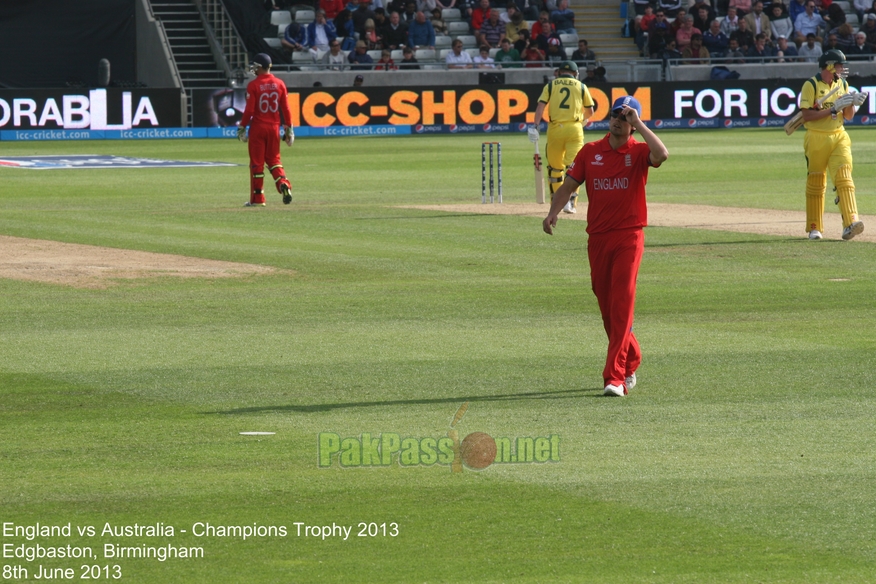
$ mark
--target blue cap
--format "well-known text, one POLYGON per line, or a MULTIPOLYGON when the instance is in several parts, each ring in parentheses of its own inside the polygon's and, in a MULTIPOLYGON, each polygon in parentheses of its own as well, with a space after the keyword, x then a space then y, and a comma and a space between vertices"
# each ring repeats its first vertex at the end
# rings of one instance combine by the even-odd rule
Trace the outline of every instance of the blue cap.
POLYGON ((625 96, 619 98, 615 100, 612 106, 611 111, 622 109, 624 106, 628 106, 636 110, 637 114, 641 117, 642 111, 640 103, 634 97, 630 96, 625 96))
POLYGON ((267 70, 271 67, 272 63, 271 57, 264 53, 258 53, 253 59, 252 63, 261 67, 267 70))

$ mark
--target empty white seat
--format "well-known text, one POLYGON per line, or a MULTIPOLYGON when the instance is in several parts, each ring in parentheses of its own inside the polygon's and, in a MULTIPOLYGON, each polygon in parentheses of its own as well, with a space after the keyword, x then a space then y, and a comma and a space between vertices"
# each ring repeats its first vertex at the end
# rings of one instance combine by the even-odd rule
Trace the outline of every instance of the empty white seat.
POLYGON ((467 53, 473 58, 479 55, 479 49, 477 48, 469 48, 464 50, 467 53))
POLYGON ((460 10, 456 8, 443 8, 442 11, 442 19, 447 23, 459 21, 462 19, 460 10))
POLYGON ((311 10, 297 10, 295 13, 295 22, 306 24, 315 21, 315 11, 311 10))
POLYGON ((438 54, 438 59, 443 62, 446 61, 446 56, 453 50, 451 49, 441 49, 438 54))
POLYGON ((296 51, 292 53, 292 57, 293 63, 313 63, 314 61, 312 54, 308 51, 296 51))
POLYGON ((391 59, 396 62, 401 61, 404 57, 404 53, 402 49, 391 50, 391 59))
POLYGON ((455 22, 447 22, 448 29, 448 33, 452 36, 463 34, 468 34, 470 30, 468 23, 463 21, 459 21, 455 22))
POLYGON ((285 26, 292 22, 292 17, 290 12, 286 10, 271 11, 271 17, 270 24, 275 25, 282 26, 285 30, 285 26))
POLYGON ((497 53, 498 53, 500 49, 498 48, 491 48, 489 52, 489 56, 493 58, 494 58, 497 53))
POLYGON ((277 49, 282 47, 281 40, 277 37, 267 37, 263 39, 269 47, 277 49))
POLYGON ((379 50, 368 50, 367 53, 374 61, 377 61, 381 59, 382 55, 382 51, 378 49, 379 50))
POLYGON ((573 54, 576 49, 575 47, 566 47, 564 48, 567 58, 571 59, 573 54))
POLYGON ((452 38, 449 36, 443 35, 445 36, 436 36, 435 45, 436 49, 447 48, 452 45, 452 38))
POLYGON ((577 45, 578 39, 578 35, 576 34, 560 33, 560 40, 564 45, 577 45))
POLYGON ((477 38, 473 35, 461 35, 457 37, 457 40, 462 40, 464 48, 472 48, 477 47, 477 38))
POLYGON ((419 61, 434 61, 436 57, 436 51, 432 49, 415 49, 415 58, 419 61))

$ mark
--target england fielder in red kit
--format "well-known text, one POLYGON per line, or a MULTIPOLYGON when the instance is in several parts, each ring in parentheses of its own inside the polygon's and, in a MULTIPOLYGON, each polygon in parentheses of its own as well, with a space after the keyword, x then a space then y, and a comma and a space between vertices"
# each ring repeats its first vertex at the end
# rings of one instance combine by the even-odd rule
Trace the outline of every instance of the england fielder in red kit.
POLYGON ((641 351, 632 330, 634 315, 637 274, 644 248, 644 227, 648 224, 645 190, 649 167, 659 167, 668 157, 668 151, 663 143, 641 120, 641 106, 635 98, 627 96, 616 100, 612 106, 608 134, 601 140, 584 145, 567 171, 563 184, 554 195, 550 211, 542 224, 546 234, 552 234, 560 212, 578 186, 584 183, 588 199, 587 227, 592 289, 597 298, 609 342, 606 364, 603 372, 604 394, 608 396, 624 396, 636 383, 636 371, 641 361, 641 351), (631 137, 635 129, 643 136, 644 144, 631 137))
POLYGON ((287 90, 285 84, 270 73, 271 59, 267 54, 261 53, 255 56, 251 65, 251 71, 257 75, 247 86, 245 109, 238 130, 238 139, 248 143, 250 161, 251 183, 250 199, 244 206, 265 206, 266 202, 264 192, 264 168, 267 164, 278 192, 282 194, 284 203, 288 205, 292 201, 291 184, 285 175, 281 161, 279 147, 281 122, 283 124, 285 141, 290 147, 295 139, 291 126, 291 112, 287 99, 287 90), (246 131, 246 126, 250 126, 248 137, 246 131))

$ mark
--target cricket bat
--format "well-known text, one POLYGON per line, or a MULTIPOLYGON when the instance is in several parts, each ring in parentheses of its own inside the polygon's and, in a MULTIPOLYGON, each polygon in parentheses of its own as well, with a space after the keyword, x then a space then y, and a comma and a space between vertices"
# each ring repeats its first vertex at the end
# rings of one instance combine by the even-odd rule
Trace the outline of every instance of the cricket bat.
MULTIPOLYGON (((799 128, 803 125, 804 122, 801 110, 796 113, 784 126, 784 129, 787 135, 791 135, 799 128)), ((816 101, 816 105, 820 108, 826 100, 837 92, 841 86, 837 86, 824 96, 816 101)))
POLYGON ((545 200, 543 170, 538 142, 537 140, 534 144, 535 151, 533 157, 534 165, 535 185, 536 193, 536 202, 539 204, 544 204, 545 200))

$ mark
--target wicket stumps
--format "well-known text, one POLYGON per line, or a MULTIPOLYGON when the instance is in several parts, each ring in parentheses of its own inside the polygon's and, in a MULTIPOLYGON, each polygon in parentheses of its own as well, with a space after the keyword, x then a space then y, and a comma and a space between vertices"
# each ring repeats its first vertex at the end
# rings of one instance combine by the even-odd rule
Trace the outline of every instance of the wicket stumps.
POLYGON ((490 204, 494 203, 494 194, 495 190, 494 175, 494 168, 496 169, 496 176, 498 184, 498 203, 502 203, 503 188, 502 181, 502 151, 500 142, 482 142, 482 203, 486 205, 487 185, 487 149, 489 146, 489 188, 490 204), (497 165, 494 167, 494 147, 496 152, 497 165))

